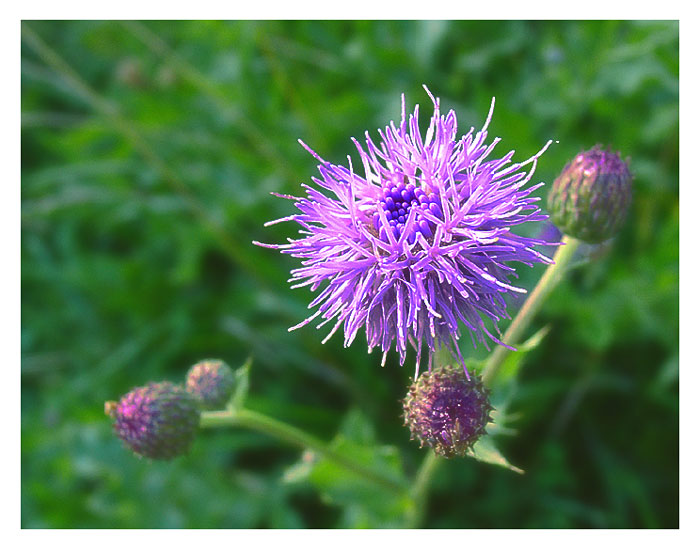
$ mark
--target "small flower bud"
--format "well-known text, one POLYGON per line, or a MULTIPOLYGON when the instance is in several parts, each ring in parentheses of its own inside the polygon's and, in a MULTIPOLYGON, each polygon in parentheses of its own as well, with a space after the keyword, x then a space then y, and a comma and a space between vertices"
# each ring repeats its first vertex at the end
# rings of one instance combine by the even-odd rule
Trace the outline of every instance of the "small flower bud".
POLYGON ((409 427, 412 439, 417 439, 422 447, 427 444, 438 454, 448 458, 458 455, 462 457, 485 432, 485 428, 490 419, 491 406, 488 397, 489 392, 475 373, 468 378, 461 367, 445 366, 433 368, 431 372, 424 372, 411 386, 403 404, 405 424, 409 427))
POLYGON ((202 408, 210 410, 221 409, 226 405, 233 393, 235 382, 235 376, 233 370, 224 362, 220 360, 203 360, 193 366, 188 373, 186 383, 186 389, 199 403, 202 408))
POLYGON ((599 243, 614 236, 620 228, 625 219, 631 199, 631 185, 632 177, 626 162, 621 159, 619 154, 603 149, 598 145, 593 148, 576 156, 564 169, 554 182, 548 197, 548 205, 552 221, 566 234, 591 244, 599 243))
POLYGON ((105 403, 105 411, 114 421, 114 432, 136 454, 150 458, 167 460, 186 453, 195 437, 199 422, 200 414, 196 401, 181 386, 168 382, 161 382, 134 389, 122 397, 118 403, 111 402, 105 403))

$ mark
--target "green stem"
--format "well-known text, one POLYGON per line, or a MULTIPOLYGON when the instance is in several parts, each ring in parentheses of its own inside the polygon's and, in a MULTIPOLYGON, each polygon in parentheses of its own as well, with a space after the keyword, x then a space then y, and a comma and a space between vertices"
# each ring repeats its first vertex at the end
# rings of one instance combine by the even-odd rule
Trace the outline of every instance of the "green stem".
MULTIPOLYGON (((561 280, 579 245, 579 241, 571 237, 565 236, 553 259, 554 263, 549 266, 527 299, 504 335, 502 341, 511 346, 520 343, 520 339, 531 321, 551 292, 561 280)), ((439 459, 434 452, 430 451, 426 456, 416 476, 411 493, 415 506, 413 513, 409 520, 410 527, 419 527, 425 514, 425 503, 430 481, 439 463, 439 459)), ((510 351, 506 347, 498 346, 492 351, 484 367, 482 376, 485 383, 490 384, 497 374, 499 369, 510 351)), ((434 359, 437 364, 450 363, 451 357, 442 349, 435 354, 434 359)))
POLYGON ((374 470, 349 458, 345 455, 338 452, 322 441, 297 428, 260 413, 244 409, 234 411, 226 410, 222 411, 202 412, 200 426, 204 428, 241 427, 261 432, 301 448, 311 448, 348 470, 364 478, 372 481, 398 493, 405 493, 407 487, 399 481, 386 477, 374 470))
MULTIPOLYGON (((505 344, 512 346, 519 343, 524 332, 535 315, 551 292, 561 280, 580 243, 576 238, 564 236, 562 244, 558 249, 553 259, 554 263, 549 266, 521 308, 502 339, 505 344)), ((499 369, 510 351, 502 346, 497 346, 490 355, 483 370, 482 377, 485 383, 489 385, 497 374, 499 369)))
POLYGON ((411 493, 411 496, 414 503, 414 510, 408 521, 408 528, 419 528, 424 520, 428 489, 433 475, 437 468, 440 459, 431 449, 426 455, 417 473, 411 493))
MULTIPOLYGON (((440 462, 440 458, 436 455, 434 451, 430 450, 426 454, 415 477, 411 491, 411 498, 414 503, 413 513, 408 517, 408 524, 409 528, 419 528, 423 522, 429 486, 432 478, 440 462)), ((447 347, 443 347, 436 352, 433 359, 436 366, 446 365, 453 362, 453 358, 447 347)))

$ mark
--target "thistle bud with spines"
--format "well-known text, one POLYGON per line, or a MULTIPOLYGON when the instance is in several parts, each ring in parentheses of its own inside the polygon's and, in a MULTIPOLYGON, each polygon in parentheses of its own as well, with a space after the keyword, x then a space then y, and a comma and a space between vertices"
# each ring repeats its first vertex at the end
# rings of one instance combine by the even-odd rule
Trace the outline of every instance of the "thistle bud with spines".
POLYGON ((489 400, 489 392, 477 375, 472 373, 468 378, 462 367, 448 366, 440 366, 422 374, 410 387, 403 403, 405 424, 409 427, 412 439, 417 439, 422 447, 426 445, 430 447, 438 454, 444 457, 464 456, 482 435, 486 433, 486 426, 490 420, 491 406, 489 400))
POLYGON ((207 359, 199 362, 190 368, 186 380, 186 389, 197 401, 204 410, 214 410, 223 408, 228 402, 232 395, 235 387, 236 381, 234 372, 224 361, 216 359, 207 359))
POLYGON ((632 177, 627 163, 623 161, 618 153, 602 149, 599 144, 591 149, 577 155, 563 170, 555 180, 548 196, 548 206, 552 222, 565 234, 591 244, 597 244, 614 236, 619 230, 626 217, 631 199, 631 187, 632 177))
POLYGON ((133 389, 121 398, 119 402, 106 402, 105 411, 114 421, 114 432, 136 455, 157 459, 168 460, 187 453, 196 435, 200 418, 200 413, 196 400, 181 386, 165 381, 133 389))

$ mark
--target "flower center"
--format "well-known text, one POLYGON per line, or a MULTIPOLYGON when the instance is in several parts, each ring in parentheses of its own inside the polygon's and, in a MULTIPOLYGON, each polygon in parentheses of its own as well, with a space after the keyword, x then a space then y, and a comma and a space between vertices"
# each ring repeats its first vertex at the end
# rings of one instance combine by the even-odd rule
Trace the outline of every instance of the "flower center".
MULTIPOLYGON (((395 185, 384 187, 382 191, 383 197, 379 200, 378 205, 384 212, 395 238, 399 239, 406 228, 405 225, 409 217, 409 213, 414 208, 418 210, 415 222, 408 229, 410 233, 407 238, 411 243, 415 241, 418 231, 426 238, 432 236, 435 224, 424 217, 423 212, 429 212, 437 218, 442 219, 442 210, 440 206, 440 197, 435 193, 431 192, 427 194, 423 189, 412 184, 406 185, 402 182, 395 185)), ((386 232, 380 218, 380 213, 376 212, 373 217, 374 228, 379 231, 380 238, 387 240, 386 232)))

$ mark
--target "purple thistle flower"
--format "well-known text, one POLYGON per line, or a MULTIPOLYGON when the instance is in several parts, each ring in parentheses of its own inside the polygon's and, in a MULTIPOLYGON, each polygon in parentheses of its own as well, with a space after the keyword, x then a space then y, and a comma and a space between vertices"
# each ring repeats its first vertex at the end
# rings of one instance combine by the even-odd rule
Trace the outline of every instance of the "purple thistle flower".
POLYGON ((318 327, 335 322, 324 342, 343 325, 346 347, 350 345, 361 328, 365 328, 369 350, 379 346, 383 352, 382 366, 391 347, 395 348, 403 365, 409 345, 417 350, 416 373, 418 377, 423 344, 430 350, 429 369, 434 351, 445 344, 464 364, 457 343, 460 336, 460 321, 468 328, 473 344, 486 338, 502 344, 487 328, 484 318, 491 322, 498 333, 497 320, 508 317, 504 295, 526 291, 511 284, 514 268, 507 263, 552 262, 532 247, 547 242, 514 234, 511 229, 522 222, 546 220, 530 193, 542 184, 524 188, 534 173, 537 160, 551 142, 526 162, 510 164, 514 151, 499 159, 486 160, 500 139, 486 145, 487 129, 493 112, 494 101, 482 130, 457 137, 457 116, 452 109, 446 116, 440 114, 439 101, 425 88, 435 107, 425 138, 419 133, 418 107, 406 118, 405 100, 402 95, 402 116, 398 128, 393 122, 380 133, 379 147, 365 132, 365 148, 353 138, 364 168, 364 177, 356 173, 348 155, 348 168, 324 160, 300 140, 301 144, 319 161, 320 178, 311 178, 318 188, 304 184, 306 198, 278 195, 295 201, 298 213, 265 224, 292 221, 299 223, 301 237, 278 245, 256 243, 302 259, 302 267, 292 270, 293 288, 309 286, 312 291, 321 290, 309 306, 317 311, 290 330, 306 325, 318 317, 322 319, 318 327), (521 169, 532 163, 528 172, 521 169))
POLYGON ((194 439, 199 425, 200 413, 195 399, 180 386, 166 381, 135 388, 121 398, 118 403, 110 401, 105 404, 105 411, 114 421, 114 432, 132 451, 141 456, 167 460, 186 453, 194 439))

